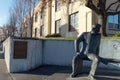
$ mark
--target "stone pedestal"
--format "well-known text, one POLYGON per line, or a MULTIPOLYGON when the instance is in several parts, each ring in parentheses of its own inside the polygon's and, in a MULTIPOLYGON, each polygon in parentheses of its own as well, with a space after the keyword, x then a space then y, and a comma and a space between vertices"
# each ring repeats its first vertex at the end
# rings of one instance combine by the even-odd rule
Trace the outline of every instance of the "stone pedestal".
POLYGON ((76 78, 68 78, 65 80, 89 80, 88 77, 78 77, 76 78))
POLYGON ((65 79, 67 80, 89 80, 88 76, 89 75, 84 73, 77 76, 78 77, 73 78, 69 77, 65 79))
POLYGON ((78 64, 77 62, 76 65, 77 63, 76 67, 76 71, 74 72, 78 73, 82 73, 83 69, 83 60, 79 60, 78 64))

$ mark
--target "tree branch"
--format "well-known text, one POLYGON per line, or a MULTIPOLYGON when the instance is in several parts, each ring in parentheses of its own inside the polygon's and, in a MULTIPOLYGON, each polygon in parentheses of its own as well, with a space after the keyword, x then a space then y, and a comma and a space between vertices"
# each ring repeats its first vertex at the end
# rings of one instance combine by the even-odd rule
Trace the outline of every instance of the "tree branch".
POLYGON ((116 10, 117 12, 120 7, 120 3, 116 8, 115 12, 116 10))
POLYGON ((111 7, 120 1, 115 1, 115 2, 110 4, 106 9, 106 13, 110 8, 111 7))
POLYGON ((92 0, 87 0, 86 3, 86 7, 88 7, 94 11, 98 14, 100 14, 100 12, 98 8, 94 5, 92 0))

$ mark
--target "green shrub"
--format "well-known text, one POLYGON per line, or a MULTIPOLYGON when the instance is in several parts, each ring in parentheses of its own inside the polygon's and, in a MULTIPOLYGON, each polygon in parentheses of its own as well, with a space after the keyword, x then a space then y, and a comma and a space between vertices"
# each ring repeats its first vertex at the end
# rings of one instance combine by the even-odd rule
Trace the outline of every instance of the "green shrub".
POLYGON ((50 34, 52 35, 48 34, 46 37, 46 38, 51 37, 63 37, 58 33, 54 33, 56 34, 50 34))
POLYGON ((114 36, 116 37, 120 37, 120 32, 116 32, 114 36))

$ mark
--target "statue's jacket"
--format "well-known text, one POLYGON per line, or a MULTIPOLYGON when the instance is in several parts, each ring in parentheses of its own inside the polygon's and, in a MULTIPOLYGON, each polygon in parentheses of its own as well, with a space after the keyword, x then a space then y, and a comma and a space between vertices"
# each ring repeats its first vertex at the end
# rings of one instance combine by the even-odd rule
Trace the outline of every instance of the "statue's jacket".
POLYGON ((83 55, 84 58, 87 54, 95 53, 93 54, 99 55, 99 50, 101 38, 101 34, 99 33, 83 32, 85 33, 83 33, 77 38, 76 43, 76 52, 80 52, 80 56, 81 55, 83 55), (81 51, 80 51, 79 46, 80 42, 83 42, 83 46, 81 51))

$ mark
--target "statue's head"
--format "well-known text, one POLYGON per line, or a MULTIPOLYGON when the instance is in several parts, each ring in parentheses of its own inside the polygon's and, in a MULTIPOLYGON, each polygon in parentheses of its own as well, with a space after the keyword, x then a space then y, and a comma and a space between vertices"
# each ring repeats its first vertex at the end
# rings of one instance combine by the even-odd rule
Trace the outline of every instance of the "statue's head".
POLYGON ((93 32, 95 33, 99 33, 100 31, 100 29, 101 25, 97 23, 92 29, 93 32))

